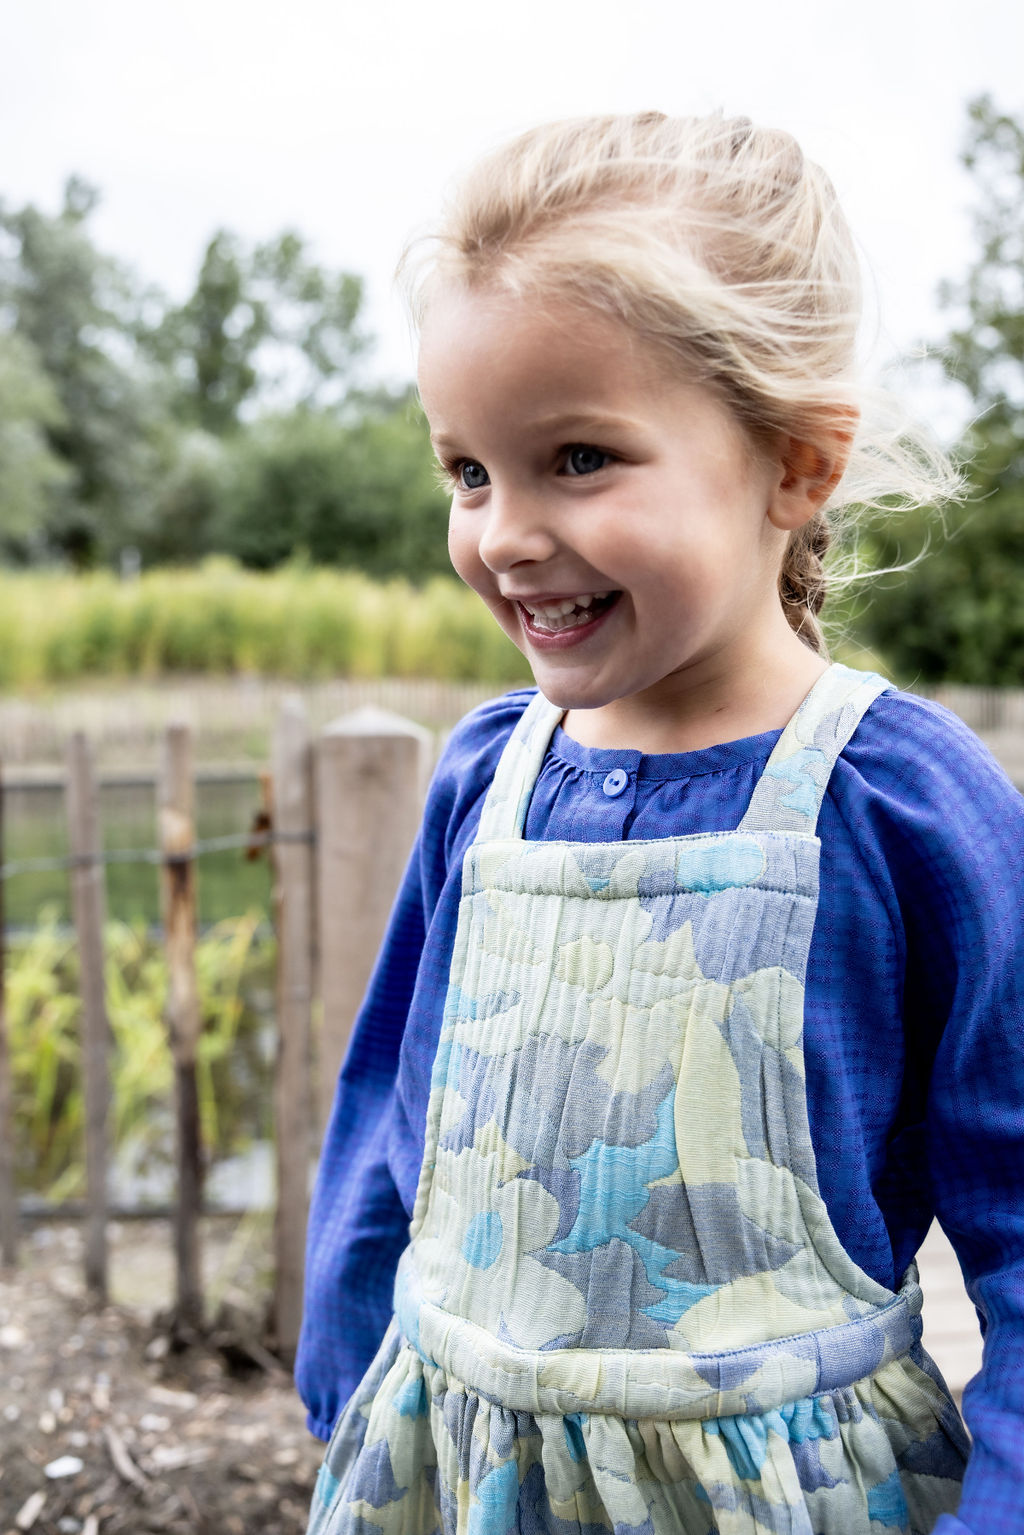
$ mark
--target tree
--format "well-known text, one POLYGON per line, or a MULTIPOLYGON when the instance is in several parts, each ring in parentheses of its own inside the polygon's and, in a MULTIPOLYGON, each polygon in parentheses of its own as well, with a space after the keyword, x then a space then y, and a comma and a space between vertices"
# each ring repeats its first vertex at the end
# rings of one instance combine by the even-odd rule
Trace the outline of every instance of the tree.
POLYGON ((404 575, 416 581, 450 568, 447 555, 447 499, 439 488, 423 417, 409 394, 350 400, 347 412, 305 408, 258 420, 231 441, 226 468, 222 522, 217 534, 217 548, 258 569, 273 567, 300 551, 313 562, 353 567, 379 577, 404 575))
MULTIPOLYGON (((1024 684, 1024 125, 983 96, 971 102, 963 161, 978 186, 973 220, 979 252, 962 283, 947 282, 940 295, 946 305, 961 310, 965 319, 951 330, 941 358, 947 375, 969 391, 977 413, 961 447, 969 481, 969 495, 963 507, 947 514, 945 528, 931 528, 931 550, 901 578, 886 578, 860 625, 901 675, 929 680, 949 679, 984 685, 1024 684)), ((876 539, 875 555, 881 564, 895 564, 928 542, 928 520, 919 516, 899 519, 876 539)))
POLYGON ((66 488, 71 472, 50 448, 47 433, 61 425, 62 415, 57 393, 28 341, 16 335, 0 332, 0 550, 9 557, 28 558, 42 543, 53 514, 56 497, 66 488))
MULTIPOLYGON (((112 559, 125 544, 137 545, 146 559, 189 560, 211 552, 227 522, 225 444, 267 411, 279 419, 289 407, 313 414, 341 410, 368 340, 358 326, 363 284, 352 274, 331 272, 311 260, 302 239, 289 231, 251 249, 223 230, 207 246, 193 295, 176 308, 94 247, 88 226, 99 196, 83 179, 72 177, 56 217, 33 206, 0 208, 0 556, 61 557, 81 566, 112 559)), ((291 546, 297 538, 288 501, 275 508, 275 537, 291 546)))
POLYGON ((978 185, 973 223, 980 250, 964 281, 946 283, 939 294, 946 305, 964 309, 969 323, 952 329, 944 357, 947 372, 966 387, 984 416, 975 429, 979 447, 989 451, 1001 445, 1004 458, 1018 456, 1024 435, 1024 123, 998 110, 987 94, 970 102, 968 136, 962 159, 978 185))
POLYGON ((46 545, 77 563, 91 563, 103 550, 132 538, 133 531, 145 518, 153 466, 154 397, 136 351, 145 299, 125 271, 95 249, 86 226, 99 194, 80 178, 68 180, 61 210, 54 218, 29 205, 16 211, 0 205, 0 332, 19 349, 22 370, 28 364, 47 379, 51 398, 35 419, 45 433, 49 454, 64 466, 61 494, 50 497, 41 529, 46 545))
POLYGON ((230 467, 230 453, 223 439, 197 429, 167 430, 165 461, 154 490, 152 514, 146 527, 140 530, 135 544, 145 564, 191 563, 222 551, 226 488, 230 467))
POLYGON ((333 273, 309 259, 303 239, 289 231, 248 251, 237 237, 221 229, 208 244, 192 297, 181 307, 170 310, 153 338, 156 352, 176 373, 178 410, 186 421, 218 436, 235 429, 247 410, 296 404, 311 407, 340 402, 351 382, 354 364, 369 344, 357 324, 362 298, 362 280, 346 272, 333 273))

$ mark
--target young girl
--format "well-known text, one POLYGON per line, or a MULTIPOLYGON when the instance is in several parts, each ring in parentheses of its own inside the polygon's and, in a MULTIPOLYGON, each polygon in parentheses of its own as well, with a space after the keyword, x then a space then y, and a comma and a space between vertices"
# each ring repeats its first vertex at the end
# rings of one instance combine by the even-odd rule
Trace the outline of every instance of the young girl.
POLYGON ((422 828, 339 1085, 312 1213, 306 1322, 297 1371, 314 1432, 331 1440, 314 1499, 311 1531, 538 1535, 1024 1531, 1024 936, 1024 803, 971 733, 942 709, 828 660, 817 621, 830 516, 852 503, 929 500, 950 489, 939 459, 869 427, 852 376, 858 311, 856 258, 829 182, 788 137, 735 120, 641 117, 576 121, 527 133, 468 177, 416 282, 423 404, 452 490, 452 562, 529 659, 538 685, 481 707, 454 732, 435 775, 422 828), (966 1396, 973 1450, 937 1369, 923 1352, 914 1256, 934 1214, 954 1241, 986 1329, 985 1366, 966 1396))

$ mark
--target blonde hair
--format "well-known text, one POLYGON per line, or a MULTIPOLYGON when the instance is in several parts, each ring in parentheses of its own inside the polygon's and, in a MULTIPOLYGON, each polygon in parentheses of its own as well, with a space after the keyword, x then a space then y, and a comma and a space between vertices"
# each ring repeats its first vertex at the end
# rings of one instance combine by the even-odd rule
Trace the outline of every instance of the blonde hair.
POLYGON ((421 319, 434 282, 445 280, 571 302, 609 314, 665 353, 691 377, 714 387, 757 442, 775 441, 780 434, 817 446, 846 430, 853 438, 845 473, 825 507, 789 538, 780 576, 780 595, 791 625, 815 650, 827 650, 818 617, 827 588, 824 558, 843 511, 935 504, 957 493, 957 475, 937 444, 911 429, 889 395, 857 385, 854 376, 861 301, 857 252, 831 182, 789 134, 719 114, 682 119, 649 113, 576 119, 534 128, 480 162, 459 185, 434 236, 412 243, 399 266, 417 322, 421 319))

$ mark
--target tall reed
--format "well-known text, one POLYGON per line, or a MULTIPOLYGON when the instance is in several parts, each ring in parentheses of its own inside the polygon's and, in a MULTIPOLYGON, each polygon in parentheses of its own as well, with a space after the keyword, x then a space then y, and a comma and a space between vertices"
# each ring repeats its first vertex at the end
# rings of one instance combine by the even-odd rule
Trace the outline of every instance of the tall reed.
POLYGON ((0 572, 0 690, 68 682, 87 677, 156 677, 173 673, 254 674, 309 679, 328 677, 436 677, 450 680, 506 683, 529 677, 525 664, 476 597, 453 578, 436 577, 419 588, 398 580, 377 584, 359 573, 295 564, 270 573, 250 572, 220 557, 188 569, 157 569, 125 582, 110 573, 0 572))

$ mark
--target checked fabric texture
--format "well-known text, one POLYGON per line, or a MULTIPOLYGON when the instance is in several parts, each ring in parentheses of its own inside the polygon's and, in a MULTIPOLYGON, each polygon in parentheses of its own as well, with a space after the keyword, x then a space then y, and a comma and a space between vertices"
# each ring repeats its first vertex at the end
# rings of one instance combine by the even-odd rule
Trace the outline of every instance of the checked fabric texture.
POLYGON ((802 1047, 803 982, 817 902, 817 815, 833 763, 885 681, 835 665, 820 680, 780 738, 737 831, 655 841, 588 844, 523 841, 525 807, 559 712, 538 696, 508 744, 485 805, 478 839, 468 853, 445 1019, 435 1061, 423 1165, 409 1244, 397 1271, 394 1321, 371 1369, 337 1425, 314 1494, 310 1535, 599 1535, 924 1534, 958 1502, 967 1438, 941 1378, 919 1345, 921 1295, 912 1270, 897 1295, 868 1278, 840 1246, 820 1197, 807 1118, 802 1047))

